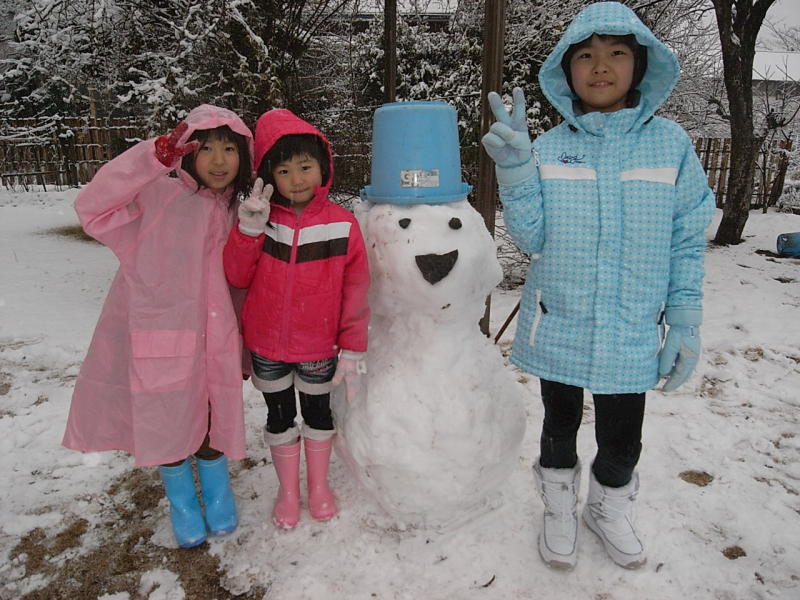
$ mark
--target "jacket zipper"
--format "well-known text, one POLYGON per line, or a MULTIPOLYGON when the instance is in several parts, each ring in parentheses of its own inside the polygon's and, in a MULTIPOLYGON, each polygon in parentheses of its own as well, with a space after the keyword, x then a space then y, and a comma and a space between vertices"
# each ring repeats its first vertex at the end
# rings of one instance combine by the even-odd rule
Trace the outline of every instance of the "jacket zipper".
POLYGON ((541 301, 541 290, 537 289, 535 292, 536 309, 533 322, 531 326, 528 342, 528 346, 533 346, 538 327, 543 314, 547 312, 547 311, 541 301))
POLYGON ((659 308, 657 320, 657 328, 659 343, 656 351, 655 356, 659 355, 664 344, 666 335, 665 312, 665 304, 666 303, 662 302, 659 308))
POLYGON ((291 320, 291 311, 295 309, 293 298, 293 290, 296 274, 295 265, 298 249, 298 245, 300 228, 301 215, 295 215, 295 226, 294 230, 288 270, 286 293, 284 300, 283 315, 281 323, 281 341, 280 346, 282 349, 281 358, 284 358, 290 350, 289 343, 289 327, 291 320))

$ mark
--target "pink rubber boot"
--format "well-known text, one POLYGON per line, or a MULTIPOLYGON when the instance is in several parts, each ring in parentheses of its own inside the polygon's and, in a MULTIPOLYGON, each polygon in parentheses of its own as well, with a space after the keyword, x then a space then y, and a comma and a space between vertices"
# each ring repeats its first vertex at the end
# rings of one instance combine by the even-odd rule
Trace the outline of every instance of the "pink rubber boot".
POLYGON ((332 445, 332 438, 322 441, 318 441, 305 437, 304 441, 307 471, 307 480, 309 512, 314 519, 325 521, 330 519, 337 514, 337 509, 335 499, 328 485, 327 477, 332 445))
POLYGON ((272 515, 273 521, 277 527, 288 529, 295 527, 299 520, 300 512, 299 470, 300 454, 300 440, 294 443, 286 445, 270 446, 271 456, 280 484, 272 515))

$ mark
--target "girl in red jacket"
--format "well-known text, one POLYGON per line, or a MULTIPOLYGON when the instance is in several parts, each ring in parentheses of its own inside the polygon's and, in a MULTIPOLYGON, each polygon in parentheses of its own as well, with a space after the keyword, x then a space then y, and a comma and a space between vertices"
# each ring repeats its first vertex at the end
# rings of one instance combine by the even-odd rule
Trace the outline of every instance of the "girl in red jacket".
POLYGON ((258 173, 257 188, 267 183, 262 193, 255 193, 239 207, 239 225, 232 229, 224 250, 224 268, 231 285, 248 289, 243 309, 242 324, 245 344, 252 354, 254 385, 263 393, 268 410, 264 441, 269 445, 280 486, 272 517, 277 526, 290 529, 298 523, 300 511, 299 476, 300 430, 296 422, 296 388, 299 394, 307 470, 308 506, 312 518, 325 521, 336 515, 335 500, 326 482, 334 429, 330 405, 330 388, 344 380, 350 395, 365 368, 363 360, 367 345, 369 271, 362 235, 354 215, 327 199, 334 170, 329 142, 318 129, 284 109, 274 109, 261 116, 256 124, 255 159, 258 173))

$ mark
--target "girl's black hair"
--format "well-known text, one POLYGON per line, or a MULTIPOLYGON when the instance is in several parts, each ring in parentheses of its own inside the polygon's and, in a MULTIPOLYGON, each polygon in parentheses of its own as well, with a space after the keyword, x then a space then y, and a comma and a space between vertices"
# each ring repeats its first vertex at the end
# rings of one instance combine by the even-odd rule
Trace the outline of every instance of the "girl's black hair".
POLYGON ((294 157, 307 155, 317 160, 321 171, 323 187, 328 184, 330 176, 330 167, 328 149, 324 142, 319 136, 312 134, 289 134, 281 137, 263 157, 258 168, 258 175, 265 183, 269 183, 275 186, 275 195, 280 196, 271 171, 278 165, 294 157))
POLYGON ((634 69, 631 87, 629 91, 629 99, 631 98, 631 94, 641 82, 647 69, 647 48, 637 42, 636 38, 633 34, 621 35, 601 34, 594 34, 579 42, 571 45, 564 54, 561 60, 561 66, 571 91, 575 93, 571 75, 570 65, 571 59, 577 51, 591 44, 591 38, 595 35, 602 40, 613 40, 623 44, 630 48, 634 55, 634 69))
MULTIPOLYGON (((246 137, 235 132, 227 124, 213 129, 200 129, 193 132, 188 141, 199 141, 201 145, 210 140, 230 141, 236 145, 239 157, 239 167, 236 177, 232 183, 233 191, 230 201, 231 207, 241 194, 248 195, 251 185, 251 160, 249 146, 246 137)), ((183 157, 181 167, 194 178, 198 185, 198 190, 205 186, 198 174, 195 167, 195 160, 196 152, 191 152, 183 157)))

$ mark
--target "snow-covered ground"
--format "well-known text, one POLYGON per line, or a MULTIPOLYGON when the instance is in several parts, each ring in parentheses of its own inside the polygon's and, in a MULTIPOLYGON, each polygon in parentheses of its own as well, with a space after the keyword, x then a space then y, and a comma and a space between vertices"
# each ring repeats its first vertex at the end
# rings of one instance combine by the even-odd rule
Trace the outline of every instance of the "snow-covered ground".
MULTIPOLYGON (((249 459, 231 467, 242 523, 235 533, 188 551, 174 548, 164 499, 154 469, 134 469, 128 456, 118 453, 82 455, 60 446, 71 390, 116 265, 113 255, 101 245, 58 234, 54 229, 78 224, 71 206, 76 190, 16 192, 0 191, 0 553, 0 598, 101 598, 105 600, 245 598, 306 599, 442 599, 735 600, 800 599, 800 260, 774 257, 776 235, 800 229, 800 214, 751 212, 742 245, 708 248, 703 353, 698 370, 677 394, 648 393, 637 519, 648 550, 648 563, 639 571, 620 570, 605 554, 599 541, 582 524, 578 565, 572 573, 553 572, 542 564, 535 547, 543 506, 534 491, 531 465, 536 456, 541 415, 537 381, 507 365, 527 395, 528 426, 517 464, 494 508, 445 531, 398 527, 358 485, 340 458, 334 456, 330 477, 342 511, 331 523, 315 523, 306 512, 295 531, 277 531, 268 520, 277 482, 260 434, 266 411, 260 395, 246 384, 249 459)), ((518 292, 497 292, 492 299, 493 335, 517 302, 518 292)), ((594 450, 591 403, 589 399, 579 441, 581 458, 588 465, 594 450)), ((501 338, 500 349, 507 353, 514 325, 501 338)))

